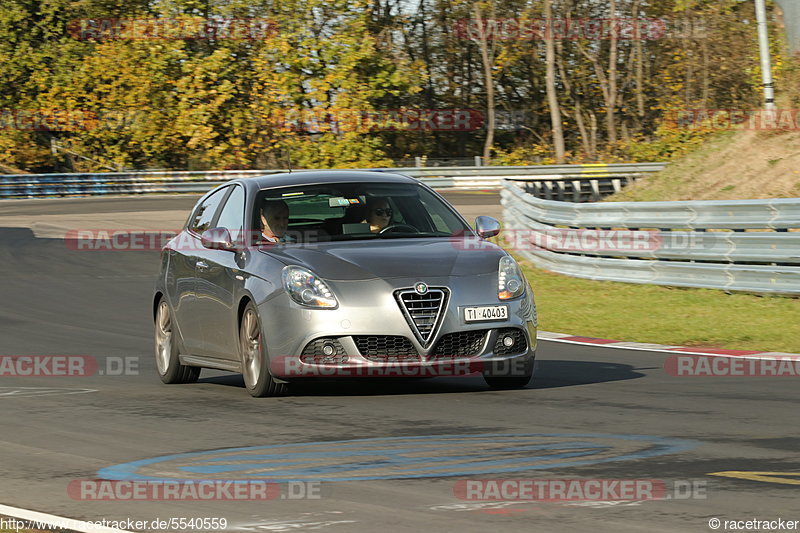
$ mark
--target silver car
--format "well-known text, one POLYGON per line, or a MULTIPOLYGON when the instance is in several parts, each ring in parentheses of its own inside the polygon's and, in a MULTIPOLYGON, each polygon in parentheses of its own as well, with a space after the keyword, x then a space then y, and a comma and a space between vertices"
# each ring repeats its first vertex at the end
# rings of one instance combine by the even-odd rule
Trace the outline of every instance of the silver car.
POLYGON ((254 396, 286 395, 291 381, 324 378, 432 377, 481 374, 492 388, 526 387, 533 374, 536 343, 536 311, 532 290, 514 259, 501 248, 485 239, 499 234, 499 222, 489 217, 477 217, 474 229, 434 190, 410 177, 383 172, 317 171, 269 175, 231 181, 211 190, 198 201, 181 232, 164 247, 153 302, 156 365, 163 383, 196 382, 202 367, 242 373, 247 391, 254 396))

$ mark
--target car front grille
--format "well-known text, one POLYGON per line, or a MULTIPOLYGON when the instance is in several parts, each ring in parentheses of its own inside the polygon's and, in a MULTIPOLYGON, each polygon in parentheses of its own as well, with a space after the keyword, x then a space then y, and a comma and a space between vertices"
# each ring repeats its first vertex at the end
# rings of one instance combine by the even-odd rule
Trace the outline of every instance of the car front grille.
POLYGON ((421 295, 414 290, 403 290, 396 293, 397 300, 407 321, 422 345, 427 347, 439 324, 447 304, 448 293, 447 289, 441 288, 437 289, 431 288, 421 295))
POLYGON ((368 360, 374 362, 393 362, 418 361, 420 358, 418 353, 409 339, 402 336, 354 336, 353 339, 360 354, 368 360))
POLYGON ((300 360, 305 363, 316 364, 340 364, 345 363, 349 360, 344 348, 336 337, 321 337, 310 342, 306 345, 301 354, 300 360), (333 353, 326 354, 325 346, 329 346, 328 351, 333 353))
POLYGON ((510 355, 525 352, 528 348, 527 341, 522 330, 517 328, 504 328, 499 330, 493 351, 495 355, 510 355), (504 345, 503 341, 505 337, 510 337, 515 342, 509 347, 504 345))
POLYGON ((431 355, 436 358, 451 358, 468 357, 478 355, 483 347, 488 330, 476 330, 451 333, 443 336, 435 345, 431 355))

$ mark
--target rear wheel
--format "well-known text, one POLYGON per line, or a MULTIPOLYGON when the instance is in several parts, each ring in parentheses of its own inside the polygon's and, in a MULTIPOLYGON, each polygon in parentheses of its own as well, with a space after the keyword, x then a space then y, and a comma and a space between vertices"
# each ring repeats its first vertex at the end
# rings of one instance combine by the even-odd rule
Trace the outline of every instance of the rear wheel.
POLYGON ((276 382, 269 370, 268 359, 263 341, 260 321, 254 304, 249 301, 243 313, 240 328, 239 339, 242 373, 247 390, 253 397, 280 396, 287 394, 288 390, 287 384, 276 382))
POLYGON ((171 312, 166 300, 162 298, 158 305, 155 320, 155 354, 156 364, 160 379, 166 384, 189 383, 197 381, 200 374, 201 368, 179 364, 179 347, 177 333, 172 317, 171 312))

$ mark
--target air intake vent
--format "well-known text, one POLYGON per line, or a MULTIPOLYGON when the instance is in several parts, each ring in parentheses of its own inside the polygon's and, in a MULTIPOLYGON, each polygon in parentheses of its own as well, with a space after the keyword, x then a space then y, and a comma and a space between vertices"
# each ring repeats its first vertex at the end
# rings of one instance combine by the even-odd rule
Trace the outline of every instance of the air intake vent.
POLYGON ((420 359, 418 354, 412 343, 408 338, 400 336, 354 336, 353 338, 359 351, 367 360, 375 362, 390 362, 417 361, 420 359))
POLYGON ((414 290, 403 290, 396 293, 397 300, 411 328, 423 346, 427 347, 434 335, 441 321, 448 297, 448 290, 443 288, 430 288, 424 294, 420 294, 414 290))
POLYGON ((471 331, 459 332, 443 335, 432 350, 432 356, 440 358, 448 358, 471 357, 479 354, 484 345, 486 336, 488 330, 471 331))

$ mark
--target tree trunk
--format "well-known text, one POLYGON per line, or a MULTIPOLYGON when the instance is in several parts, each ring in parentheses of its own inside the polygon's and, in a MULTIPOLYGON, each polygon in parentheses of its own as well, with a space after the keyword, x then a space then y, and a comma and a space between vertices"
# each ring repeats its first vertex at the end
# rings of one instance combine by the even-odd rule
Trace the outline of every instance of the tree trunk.
POLYGON ((575 110, 575 117, 581 138, 582 147, 587 157, 592 158, 593 156, 590 139, 586 127, 584 120, 582 108, 580 103, 576 103, 575 110))
POLYGON ((479 4, 474 6, 474 14, 479 30, 479 41, 484 70, 484 77, 487 99, 487 119, 486 124, 487 132, 484 145, 483 158, 483 164, 486 165, 490 164, 491 156, 491 151, 493 147, 495 124, 494 84, 492 71, 494 62, 493 53, 489 50, 488 41, 479 4))
MULTIPOLYGON (((545 35, 546 55, 546 89, 551 121, 553 141, 557 164, 564 164, 565 158, 565 147, 561 115, 555 83, 555 48, 554 37, 550 31, 550 35, 545 35)), ((545 12, 544 17, 550 28, 552 25, 548 22, 552 20, 552 6, 553 0, 545 0, 545 12)))
POLYGON ((709 100, 710 88, 709 56, 708 45, 707 40, 703 38, 701 47, 702 59, 702 103, 701 105, 702 109, 707 109, 709 100))
MULTIPOLYGON (((634 43, 635 48, 636 74, 636 93, 637 113, 639 120, 638 126, 641 130, 644 120, 646 111, 645 109, 644 84, 644 73, 643 68, 644 64, 642 36, 639 36, 634 43)), ((638 25, 639 9, 639 0, 636 0, 634 4, 634 12, 633 17, 638 25)))
POLYGON ((617 76, 618 38, 615 21, 617 17, 616 0, 610 0, 609 4, 610 14, 613 26, 610 35, 610 47, 608 77, 608 91, 606 105, 606 123, 608 139, 609 144, 613 146, 617 142, 616 121, 615 117, 617 97, 617 76))

